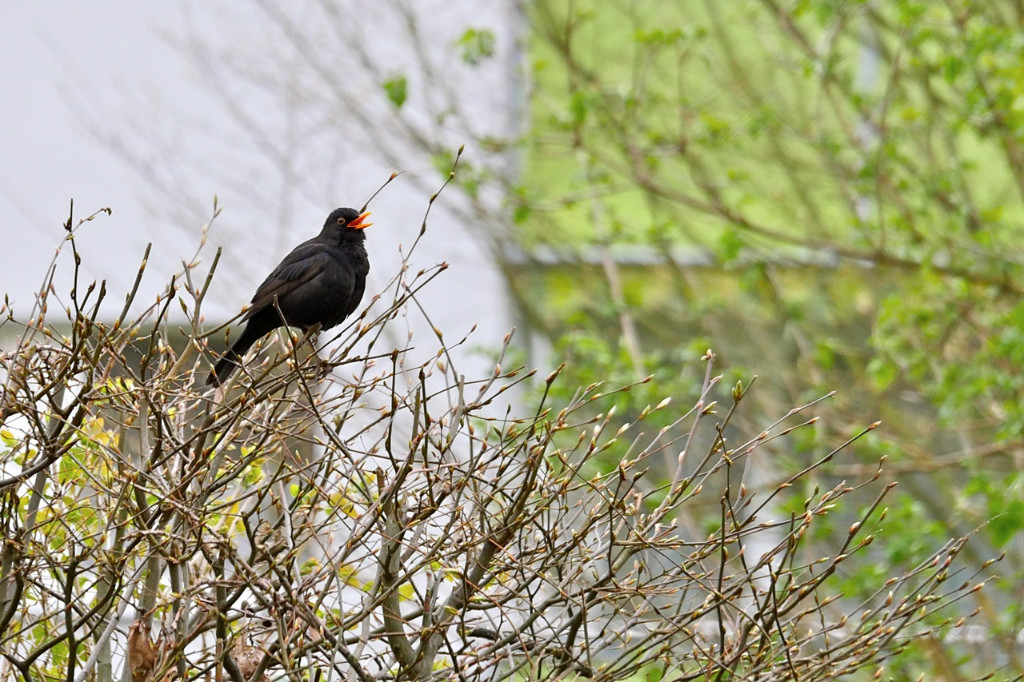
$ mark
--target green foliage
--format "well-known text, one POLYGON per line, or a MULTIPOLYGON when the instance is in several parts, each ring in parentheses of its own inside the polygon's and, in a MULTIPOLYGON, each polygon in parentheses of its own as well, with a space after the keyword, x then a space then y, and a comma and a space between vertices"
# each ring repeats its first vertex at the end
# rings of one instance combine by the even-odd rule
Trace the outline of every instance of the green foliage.
POLYGON ((461 58, 464 63, 473 66, 477 66, 494 55, 495 45, 495 34, 489 29, 469 28, 456 41, 456 46, 461 49, 461 58))
POLYGON ((989 519, 986 530, 994 545, 999 548, 1005 547, 1010 541, 1024 532, 1024 482, 1019 472, 1005 476, 999 483, 987 476, 974 475, 963 490, 966 495, 977 496, 983 504, 983 516, 989 519))

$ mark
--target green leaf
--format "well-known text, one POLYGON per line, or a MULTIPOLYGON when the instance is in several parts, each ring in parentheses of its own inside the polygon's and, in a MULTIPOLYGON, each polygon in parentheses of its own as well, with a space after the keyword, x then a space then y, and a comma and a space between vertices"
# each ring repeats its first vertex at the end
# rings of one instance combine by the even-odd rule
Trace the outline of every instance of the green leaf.
POLYGON ((719 253, 723 261, 727 263, 735 260, 740 254, 743 248, 743 242, 737 230, 731 227, 727 227, 721 234, 718 240, 719 253))
POLYGON ((588 104, 586 96, 583 91, 578 90, 572 93, 569 104, 569 109, 572 123, 575 127, 581 125, 586 119, 588 108, 588 104))
POLYGON ((383 87, 388 99, 395 108, 401 108, 407 99, 408 89, 408 79, 403 75, 397 75, 382 83, 383 87))

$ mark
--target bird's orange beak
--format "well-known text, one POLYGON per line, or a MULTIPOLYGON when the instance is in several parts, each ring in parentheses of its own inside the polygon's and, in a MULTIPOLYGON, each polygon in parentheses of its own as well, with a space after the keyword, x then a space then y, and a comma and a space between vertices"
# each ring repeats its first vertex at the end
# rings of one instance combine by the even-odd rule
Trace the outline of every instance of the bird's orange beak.
POLYGON ((371 215, 370 211, 366 211, 361 214, 353 221, 348 224, 348 227, 352 229, 364 229, 372 225, 374 223, 363 222, 367 217, 371 215))

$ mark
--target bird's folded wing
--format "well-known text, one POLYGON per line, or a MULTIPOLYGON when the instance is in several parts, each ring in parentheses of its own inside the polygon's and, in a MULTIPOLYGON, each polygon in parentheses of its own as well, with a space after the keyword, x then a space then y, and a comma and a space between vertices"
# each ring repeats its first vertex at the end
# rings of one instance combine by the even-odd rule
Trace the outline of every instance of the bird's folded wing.
POLYGON ((243 319, 248 319, 261 310, 273 306, 275 297, 280 301, 288 294, 321 274, 329 260, 329 255, 322 250, 303 245, 292 252, 283 260, 258 288, 252 299, 250 307, 243 319))

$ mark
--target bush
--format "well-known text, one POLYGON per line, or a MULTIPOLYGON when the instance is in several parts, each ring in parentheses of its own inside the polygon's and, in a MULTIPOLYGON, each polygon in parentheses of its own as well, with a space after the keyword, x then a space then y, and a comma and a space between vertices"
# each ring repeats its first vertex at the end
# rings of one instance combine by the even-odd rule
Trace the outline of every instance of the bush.
MULTIPOLYGON (((745 484, 744 473, 766 444, 814 427, 813 404, 789 410, 765 429, 741 437, 732 424, 746 392, 737 385, 726 408, 711 400, 717 384, 710 350, 696 401, 677 409, 667 397, 620 427, 600 405, 617 391, 596 383, 553 405, 549 389, 559 377, 503 367, 509 335, 489 376, 464 378, 452 343, 437 329, 431 354, 387 346, 382 331, 407 310, 423 310, 416 293, 445 267, 413 268, 412 255, 367 313, 340 330, 325 360, 301 353, 306 340, 284 334, 264 345, 224 391, 204 388, 210 359, 201 311, 218 259, 205 274, 194 261, 141 313, 133 314, 135 291, 112 316, 104 286, 76 287, 60 302, 49 277, 31 314, 21 318, 8 309, 5 328, 19 333, 4 355, 0 489, 4 528, 0 573, 0 646, 7 674, 24 678, 106 679, 159 680, 198 677, 222 667, 230 680, 317 679, 322 674, 371 679, 627 678, 643 673, 650 679, 832 679, 873 672, 915 638, 932 637, 952 619, 936 612, 981 587, 953 563, 967 540, 956 538, 877 582, 866 599, 847 598, 840 587, 858 565, 871 569, 870 544, 884 528, 884 498, 892 486, 875 477, 821 492, 813 488, 814 472, 850 442, 820 453, 814 463, 763 488, 745 484), (856 514, 835 552, 815 540, 854 492, 872 489, 873 502, 856 514), (508 390, 522 383, 537 389, 529 409, 508 407, 508 390), (675 463, 670 482, 647 481, 647 468, 663 457, 675 463), (671 412, 670 426, 643 433, 647 415, 671 412), (187 314, 183 333, 168 315, 180 307, 187 314), (710 497, 718 511, 712 519, 696 508, 710 497), (596 465, 611 452, 618 464, 608 471, 596 465)), ((67 242, 79 262, 70 218, 67 242)))

